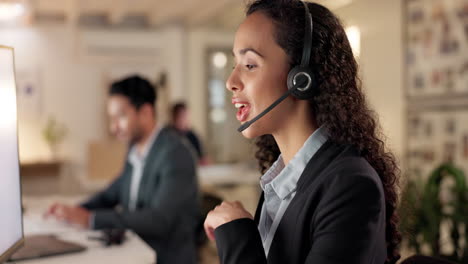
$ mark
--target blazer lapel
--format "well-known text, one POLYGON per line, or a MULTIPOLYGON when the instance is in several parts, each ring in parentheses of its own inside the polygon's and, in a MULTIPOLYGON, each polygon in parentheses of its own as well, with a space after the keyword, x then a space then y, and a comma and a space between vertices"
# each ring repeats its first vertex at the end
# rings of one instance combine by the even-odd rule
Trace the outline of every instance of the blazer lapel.
POLYGON ((269 263, 277 263, 272 260, 276 257, 271 253, 280 252, 283 245, 278 244, 278 233, 288 233, 293 235, 294 226, 285 225, 287 224, 285 220, 296 202, 301 200, 302 192, 307 187, 313 183, 313 182, 339 153, 337 145, 327 141, 308 162, 298 181, 297 186, 297 192, 296 194, 288 206, 280 222, 273 238, 267 258, 269 263), (283 232, 280 230, 284 230, 283 232))
POLYGON ((160 148, 164 146, 163 142, 164 133, 167 131, 164 127, 159 133, 151 146, 146 158, 142 173, 141 178, 138 189, 137 204, 136 203, 137 209, 141 201, 145 194, 145 187, 149 181, 147 177, 158 174, 155 172, 159 166, 160 167, 160 153, 164 151, 160 148))
POLYGON ((125 209, 128 209, 129 207, 130 193, 132 173, 132 168, 128 161, 126 161, 124 168, 124 179, 122 184, 120 188, 121 188, 122 199, 121 204, 125 209))
POLYGON ((298 181, 297 186, 297 193, 301 192, 313 183, 313 182, 320 174, 336 157, 340 153, 338 145, 334 144, 329 141, 327 141, 308 162, 298 181))

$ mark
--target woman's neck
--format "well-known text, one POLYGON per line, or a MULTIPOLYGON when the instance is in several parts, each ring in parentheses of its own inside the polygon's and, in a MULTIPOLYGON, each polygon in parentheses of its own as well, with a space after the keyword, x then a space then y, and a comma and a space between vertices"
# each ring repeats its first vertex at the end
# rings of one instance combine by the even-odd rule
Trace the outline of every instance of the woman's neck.
POLYGON ((273 136, 280 150, 283 160, 284 164, 287 165, 294 156, 301 148, 312 133, 318 129, 316 122, 312 121, 309 115, 305 116, 299 117, 289 119, 287 123, 283 124, 281 128, 273 134, 273 136))

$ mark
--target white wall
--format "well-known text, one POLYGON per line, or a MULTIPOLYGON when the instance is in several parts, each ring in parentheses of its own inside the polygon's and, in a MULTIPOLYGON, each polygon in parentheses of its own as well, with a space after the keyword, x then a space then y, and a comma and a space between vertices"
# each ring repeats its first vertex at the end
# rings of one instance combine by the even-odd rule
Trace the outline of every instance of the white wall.
POLYGON ((187 55, 188 57, 187 48, 187 34, 185 30, 182 26, 173 25, 162 29, 164 45, 164 66, 169 74, 168 77, 168 83, 170 91, 170 97, 171 101, 184 100, 188 97, 187 78, 187 55))
POLYGON ((4 29, 0 30, 0 43, 14 47, 15 51, 17 72, 26 71, 37 71, 39 76, 41 95, 41 102, 40 113, 24 113, 19 109, 20 114, 19 123, 20 157, 24 160, 30 160, 47 158, 49 153, 47 147, 41 137, 41 131, 47 116, 53 115, 67 126, 69 130, 69 135, 63 147, 63 151, 66 156, 73 160, 82 158, 87 139, 99 137, 103 131, 98 131, 99 123, 97 112, 102 105, 100 101, 104 98, 98 98, 95 92, 100 83, 100 68, 78 64, 73 56, 74 38, 73 32, 60 27, 50 27, 46 28, 26 28, 4 29))
POLYGON ((403 76, 402 17, 402 0, 355 0, 352 4, 343 8, 336 10, 335 13, 339 16, 346 26, 358 26, 361 32, 361 52, 359 60, 365 92, 372 107, 378 113, 384 132, 388 138, 388 142, 390 147, 401 160, 404 151, 404 119, 403 76))
MULTIPOLYGON (((23 161, 30 160, 47 159, 50 155, 49 149, 42 138, 41 132, 48 116, 53 116, 68 127, 68 135, 61 148, 61 155, 73 168, 72 173, 82 178, 86 176, 87 144, 91 141, 105 138, 107 126, 105 122, 105 98, 107 89, 105 85, 107 76, 118 68, 131 69, 137 69, 151 67, 157 71, 167 71, 168 77, 169 99, 174 100, 184 96, 186 90, 184 80, 185 73, 184 54, 184 31, 176 26, 164 29, 159 32, 112 32, 116 36, 114 41, 131 38, 138 35, 139 39, 162 47, 160 56, 153 61, 141 63, 135 61, 126 63, 112 60, 106 61, 96 61, 85 59, 80 54, 79 40, 80 32, 75 29, 57 25, 53 26, 14 28, 0 28, 0 44, 14 47, 15 51, 17 72, 38 72, 38 78, 41 90, 40 109, 37 113, 25 113, 20 109, 19 129, 20 155, 23 161)), ((101 34, 107 34, 103 30, 101 34)))

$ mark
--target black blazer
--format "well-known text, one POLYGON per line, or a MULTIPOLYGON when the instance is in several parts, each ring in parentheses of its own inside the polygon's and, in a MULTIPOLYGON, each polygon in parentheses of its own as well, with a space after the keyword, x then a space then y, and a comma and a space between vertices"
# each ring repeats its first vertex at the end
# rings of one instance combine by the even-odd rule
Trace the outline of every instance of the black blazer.
POLYGON ((121 174, 109 187, 96 195, 86 202, 82 206, 94 212, 93 229, 106 229, 113 228, 130 229, 136 233, 157 252, 157 264, 188 264, 196 262, 195 236, 194 232, 200 217, 195 157, 189 145, 178 135, 172 130, 164 128, 159 133, 148 154, 140 184, 137 200, 137 210, 129 211, 129 199, 132 171, 132 165, 127 161, 121 174))
POLYGON ((220 258, 222 264, 259 264, 263 263, 276 264, 383 264, 386 259, 385 220, 385 199, 381 180, 369 163, 350 147, 337 145, 327 141, 309 161, 298 182, 296 195, 289 205, 275 233, 268 256, 265 256, 263 245, 257 227, 263 201, 263 193, 260 200, 255 217, 255 221, 245 218, 226 223, 215 230, 216 241, 220 258))

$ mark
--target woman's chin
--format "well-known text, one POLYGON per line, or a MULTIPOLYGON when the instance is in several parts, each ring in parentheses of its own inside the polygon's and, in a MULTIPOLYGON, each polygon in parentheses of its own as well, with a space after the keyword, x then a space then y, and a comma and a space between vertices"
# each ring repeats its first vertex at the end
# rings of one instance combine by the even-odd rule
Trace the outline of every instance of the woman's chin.
POLYGON ((260 130, 259 132, 258 125, 257 127, 255 123, 243 131, 241 132, 244 137, 248 139, 252 139, 260 136, 264 134, 263 132, 262 134, 260 130))
POLYGON ((248 139, 252 139, 256 137, 252 135, 253 134, 248 131, 250 129, 247 129, 241 132, 243 136, 244 137, 248 139))

